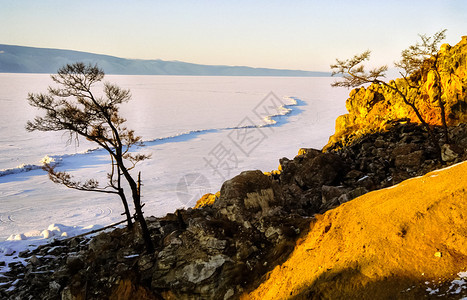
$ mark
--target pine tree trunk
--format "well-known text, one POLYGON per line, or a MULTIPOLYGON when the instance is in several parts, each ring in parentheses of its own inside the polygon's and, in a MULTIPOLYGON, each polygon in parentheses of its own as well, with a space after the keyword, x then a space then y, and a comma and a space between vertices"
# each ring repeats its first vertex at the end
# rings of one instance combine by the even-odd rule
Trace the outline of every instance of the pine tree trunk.
POLYGON ((142 234, 146 247, 147 251, 150 253, 154 253, 155 249, 148 229, 147 224, 142 211, 142 207, 140 199, 141 199, 141 179, 140 177, 141 173, 140 171, 138 175, 137 194, 136 192, 137 196, 136 200, 134 197, 134 202, 136 214, 140 225, 141 226, 142 234))
POLYGON ((127 226, 130 230, 133 228, 133 224, 131 215, 129 209, 127 200, 125 195, 123 189, 120 188, 118 192, 123 204, 124 208, 124 213, 126 217, 127 221, 127 226))
POLYGON ((445 112, 445 106, 443 101, 442 100, 442 89, 441 76, 436 68, 435 70, 437 77, 437 91, 438 89, 437 97, 440 109, 441 109, 441 119, 444 132, 445 136, 445 142, 449 144, 449 136, 445 112))
POLYGON ((130 231, 133 227, 132 217, 131 216, 128 205, 128 201, 127 200, 123 189, 121 186, 121 173, 120 168, 117 164, 117 183, 118 193, 122 201, 124 208, 124 213, 126 216, 127 222, 127 226, 130 231))
POLYGON ((415 103, 410 102, 404 94, 397 86, 395 83, 395 87, 391 87, 388 83, 382 82, 382 83, 395 91, 400 96, 401 96, 405 104, 411 107, 414 112, 424 128, 426 129, 429 135, 432 146, 434 147, 437 153, 438 158, 441 163, 443 163, 441 151, 441 148, 434 134, 433 130, 427 122, 426 122, 416 106, 415 103))
POLYGON ((140 195, 138 191, 138 187, 136 183, 127 170, 122 168, 123 173, 129 184, 132 191, 132 196, 135 210, 136 214, 136 219, 140 225, 142 231, 142 235, 145 245, 146 249, 148 253, 154 253, 155 249, 143 214, 142 209, 140 198, 140 195))
POLYGON ((123 175, 127 181, 129 185, 132 192, 132 196, 136 215, 136 219, 140 225, 142 231, 142 235, 145 245, 146 249, 148 253, 154 253, 155 249, 150 235, 149 230, 142 211, 142 207, 140 199, 140 195, 137 183, 135 181, 124 164, 123 161, 120 149, 117 149, 117 153, 114 157, 123 175))
POLYGON ((411 106, 414 111, 416 114, 419 120, 427 131, 430 137, 431 143, 435 149, 436 150, 439 161, 443 164, 444 163, 442 159, 441 148, 434 134, 433 130, 428 123, 424 120, 422 116, 418 110, 415 105, 409 102, 405 99, 404 101, 410 106, 411 106))

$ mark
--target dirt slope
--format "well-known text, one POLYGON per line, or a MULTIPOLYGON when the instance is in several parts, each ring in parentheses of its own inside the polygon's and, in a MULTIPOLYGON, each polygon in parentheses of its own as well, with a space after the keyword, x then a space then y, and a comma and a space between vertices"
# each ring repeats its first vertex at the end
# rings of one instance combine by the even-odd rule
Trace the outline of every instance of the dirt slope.
MULTIPOLYGON (((422 297, 438 287, 437 296, 445 294, 458 273, 467 269, 467 163, 461 163, 446 169, 429 173, 422 177, 410 179, 394 187, 369 193, 317 217, 308 234, 298 242, 294 251, 285 263, 276 267, 268 276, 264 283, 242 299, 391 299, 397 298, 414 299, 422 297)), ((463 287, 460 294, 467 293, 467 287, 463 287)))

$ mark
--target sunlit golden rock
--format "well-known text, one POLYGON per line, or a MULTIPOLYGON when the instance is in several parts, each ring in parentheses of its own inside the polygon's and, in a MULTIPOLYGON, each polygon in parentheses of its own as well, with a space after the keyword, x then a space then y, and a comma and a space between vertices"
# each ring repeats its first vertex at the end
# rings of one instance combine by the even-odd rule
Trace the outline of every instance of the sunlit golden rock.
POLYGON ((218 192, 214 194, 210 193, 208 193, 202 196, 197 202, 194 208, 196 209, 199 208, 212 205, 220 196, 220 192, 218 192))
MULTIPOLYGON (((346 108, 349 113, 336 119, 335 134, 331 136, 324 150, 349 144, 354 139, 368 133, 387 130, 393 121, 408 119, 411 122, 420 123, 414 112, 392 89, 371 83, 367 88, 358 88, 351 91, 346 102, 346 108)), ((453 126, 467 121, 467 39, 465 35, 458 44, 452 47, 447 44, 442 45, 439 54, 439 71, 441 79, 442 91, 441 98, 445 104, 446 121, 448 126, 453 126)), ((441 111, 436 100, 439 93, 437 75, 434 70, 411 79, 421 83, 420 94, 416 93, 415 89, 410 90, 409 98, 414 98, 416 106, 427 123, 431 125, 441 125, 441 111)), ((389 83, 396 86, 405 92, 408 88, 405 79, 397 79, 389 83)))

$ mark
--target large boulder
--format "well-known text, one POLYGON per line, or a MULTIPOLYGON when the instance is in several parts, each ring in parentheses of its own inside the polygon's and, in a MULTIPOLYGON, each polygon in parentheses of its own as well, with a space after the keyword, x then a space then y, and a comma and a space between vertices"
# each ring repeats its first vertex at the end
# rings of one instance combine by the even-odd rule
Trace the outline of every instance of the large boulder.
POLYGON ((288 161, 282 160, 281 163, 283 170, 281 174, 280 179, 283 184, 296 184, 303 190, 307 190, 311 188, 319 188, 324 185, 333 185, 339 182, 345 174, 346 168, 342 160, 338 155, 330 153, 324 153, 313 151, 297 157, 292 161, 288 161))
POLYGON ((278 183, 274 181, 268 176, 258 170, 253 171, 246 171, 225 182, 222 186, 219 199, 213 204, 213 208, 217 213, 226 217, 230 220, 242 223, 249 219, 251 215, 261 216, 265 216, 273 212, 273 207, 282 205, 282 197, 278 183))

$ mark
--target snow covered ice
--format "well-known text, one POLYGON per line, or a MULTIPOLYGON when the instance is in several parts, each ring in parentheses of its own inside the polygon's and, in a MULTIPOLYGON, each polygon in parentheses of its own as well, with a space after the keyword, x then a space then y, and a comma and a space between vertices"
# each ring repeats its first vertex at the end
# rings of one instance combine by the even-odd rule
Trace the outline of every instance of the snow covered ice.
MULTIPOLYGON (((207 192, 215 193, 220 189, 222 182, 246 170, 258 169, 265 171, 276 169, 280 157, 294 157, 300 147, 321 148, 333 132, 336 117, 344 113, 348 90, 330 88, 333 78, 250 77, 140 76, 107 76, 105 80, 131 90, 132 100, 121 107, 121 115, 128 119, 127 126, 143 137, 146 146, 136 151, 152 154, 152 158, 137 165, 135 172, 141 171, 143 183, 142 192, 145 215, 162 216, 179 208, 193 206, 196 198, 207 192), (219 160, 221 152, 225 160, 219 160), (198 178, 191 181, 187 178, 198 178)), ((27 92, 45 92, 51 81, 48 75, 26 74, 0 74, 0 211, 0 261, 7 261, 14 256, 13 252, 57 238, 76 235, 90 229, 121 221, 123 210, 119 199, 106 194, 78 192, 52 183, 41 168, 40 160, 46 157, 59 164, 59 169, 68 171, 77 178, 92 178, 105 180, 109 165, 108 153, 83 140, 66 145, 69 135, 61 132, 25 132, 25 123, 41 113, 27 105, 27 92), (55 228, 49 224, 63 224, 55 228)))

